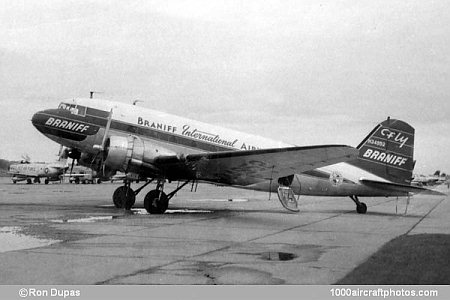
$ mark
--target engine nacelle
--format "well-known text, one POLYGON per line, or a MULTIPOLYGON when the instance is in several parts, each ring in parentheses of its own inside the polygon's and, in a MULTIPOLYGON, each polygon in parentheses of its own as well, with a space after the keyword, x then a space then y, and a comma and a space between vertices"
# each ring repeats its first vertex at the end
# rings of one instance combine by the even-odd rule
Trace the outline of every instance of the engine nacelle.
POLYGON ((158 172, 158 169, 153 165, 155 158, 162 156, 171 156, 176 155, 176 153, 158 146, 150 142, 131 135, 127 137, 117 136, 111 136, 106 143, 106 159, 104 163, 109 169, 125 172, 131 172, 138 173, 143 168, 149 169, 154 172, 158 172))

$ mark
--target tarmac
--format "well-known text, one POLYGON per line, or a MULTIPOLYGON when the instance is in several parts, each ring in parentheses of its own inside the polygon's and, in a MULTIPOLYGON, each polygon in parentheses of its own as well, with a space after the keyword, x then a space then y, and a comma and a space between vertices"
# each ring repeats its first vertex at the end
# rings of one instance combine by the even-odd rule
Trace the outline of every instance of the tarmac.
MULTIPOLYGON (((205 285, 218 284, 240 285, 245 284, 257 285, 278 284, 301 285, 333 284, 364 262, 390 240, 400 236, 428 233, 450 234, 450 205, 448 196, 415 195, 409 202, 406 198, 362 198, 369 208, 365 215, 356 213, 354 203, 347 197, 299 197, 300 213, 293 213, 283 209, 275 194, 265 193, 201 184, 196 187, 186 187, 171 200, 168 211, 162 215, 148 215, 141 204, 149 186, 137 196, 136 207, 129 211, 113 208, 112 193, 121 184, 103 183, 98 185, 54 184, 12 184, 9 178, 0 178, 0 284, 78 284, 82 285, 105 284, 109 285, 124 284, 154 285, 159 284, 205 285)), ((166 193, 176 188, 176 184, 166 184, 166 193)), ((438 186, 439 191, 448 192, 447 186, 438 186)), ((141 185, 132 184, 133 190, 141 185)))

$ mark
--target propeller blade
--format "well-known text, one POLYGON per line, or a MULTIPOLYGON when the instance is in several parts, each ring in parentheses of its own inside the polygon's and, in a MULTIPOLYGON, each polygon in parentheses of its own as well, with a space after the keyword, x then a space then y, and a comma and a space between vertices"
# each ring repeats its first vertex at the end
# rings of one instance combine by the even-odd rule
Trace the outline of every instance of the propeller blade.
POLYGON ((108 118, 107 124, 106 127, 104 136, 102 142, 102 148, 103 152, 105 150, 105 146, 109 131, 112 119, 113 109, 111 108, 108 118))
POLYGON ((70 172, 70 178, 72 175, 72 173, 74 165, 75 159, 72 159, 72 162, 70 172))
POLYGON ((101 145, 99 145, 97 144, 93 146, 94 148, 100 151, 104 151, 105 149, 106 142, 107 140, 110 127, 112 119, 113 109, 111 108, 108 118, 108 119, 105 130, 101 145))

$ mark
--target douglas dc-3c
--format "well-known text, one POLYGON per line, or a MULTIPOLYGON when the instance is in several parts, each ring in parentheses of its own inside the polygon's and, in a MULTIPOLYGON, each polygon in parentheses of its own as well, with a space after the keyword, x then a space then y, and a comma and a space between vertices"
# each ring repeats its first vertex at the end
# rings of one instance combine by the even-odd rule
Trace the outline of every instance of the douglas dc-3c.
POLYGON ((358 213, 366 213, 367 205, 359 201, 358 196, 407 196, 412 192, 425 192, 429 190, 410 185, 414 163, 413 159, 414 129, 403 121, 389 119, 376 126, 357 148, 343 145, 325 145, 300 147, 244 133, 133 105, 98 99, 77 98, 62 102, 58 108, 39 111, 32 118, 33 125, 47 137, 69 148, 68 154, 80 164, 102 172, 105 176, 113 174, 117 171, 124 172, 131 178, 148 178, 144 185, 134 191, 127 182, 113 193, 113 203, 118 208, 131 209, 135 202, 135 196, 147 185, 156 179, 156 188, 147 193, 144 199, 144 207, 150 214, 163 214, 166 210, 170 199, 184 186, 190 182, 203 182, 278 193, 281 204, 290 211, 298 211, 298 203, 295 195, 349 196, 355 203, 358 213), (167 194, 163 190, 165 181, 183 181, 178 188, 167 194))

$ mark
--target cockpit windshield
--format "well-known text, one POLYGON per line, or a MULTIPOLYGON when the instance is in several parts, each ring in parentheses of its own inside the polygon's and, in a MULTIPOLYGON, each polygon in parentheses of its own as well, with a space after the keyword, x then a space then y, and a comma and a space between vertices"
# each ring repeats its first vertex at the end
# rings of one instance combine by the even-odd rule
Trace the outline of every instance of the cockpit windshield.
POLYGON ((86 107, 75 104, 72 104, 61 102, 58 108, 61 109, 70 111, 71 113, 76 115, 85 116, 86 114, 86 107))

